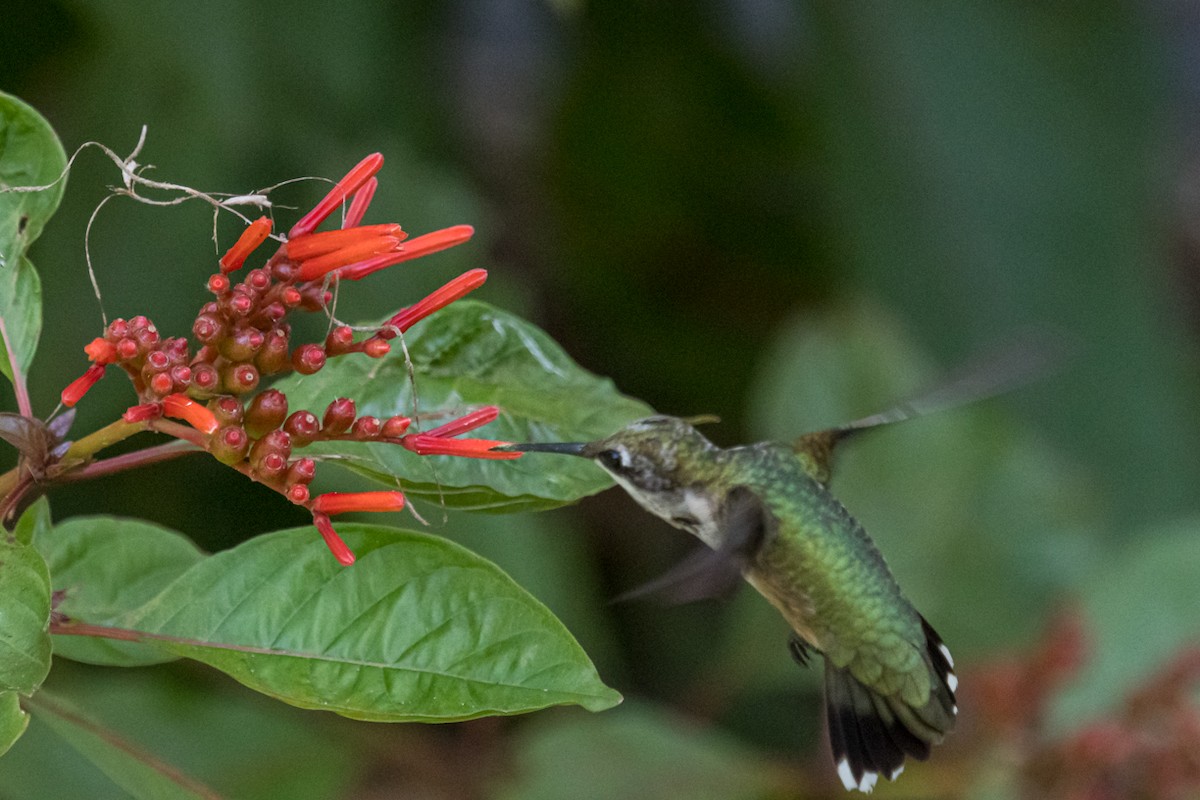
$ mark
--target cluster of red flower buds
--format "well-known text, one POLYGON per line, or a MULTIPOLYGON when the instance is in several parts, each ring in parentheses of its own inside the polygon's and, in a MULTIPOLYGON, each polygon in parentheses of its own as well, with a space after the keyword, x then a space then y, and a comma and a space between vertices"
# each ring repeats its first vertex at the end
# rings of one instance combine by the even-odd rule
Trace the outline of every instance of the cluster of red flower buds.
POLYGON ((400 491, 308 494, 316 464, 311 457, 292 458, 292 452, 316 441, 342 440, 395 443, 420 455, 452 455, 491 459, 517 457, 521 454, 491 450, 503 441, 455 438, 496 419, 498 408, 489 405, 427 432, 409 432, 410 418, 359 416, 352 399, 333 399, 320 419, 309 410, 289 411, 287 396, 275 388, 254 393, 263 378, 293 371, 306 375, 318 372, 330 358, 355 353, 378 359, 390 352, 390 341, 422 319, 481 286, 488 275, 482 268, 466 272, 418 302, 403 309, 376 330, 356 341, 353 329, 339 325, 331 329, 323 344, 292 345, 288 313, 294 309, 321 310, 332 300, 331 285, 339 280, 358 280, 387 267, 463 243, 474 233, 470 226, 456 226, 410 239, 397 224, 360 225, 375 190, 383 156, 373 153, 352 169, 315 207, 292 227, 283 243, 263 267, 249 270, 237 284, 229 278, 271 234, 272 222, 266 217, 253 221, 219 262, 220 269, 206 283, 214 298, 200 309, 192 328, 197 350, 186 337, 161 338, 153 323, 144 316, 115 320, 84 349, 93 364, 61 393, 63 404, 73 407, 113 364, 123 369, 131 378, 141 402, 124 412, 127 423, 150 422, 163 416, 186 421, 182 437, 204 448, 217 459, 310 510, 317 528, 340 563, 351 564, 355 556, 333 529, 329 516, 355 511, 397 511, 405 505, 400 491), (317 227, 348 200, 342 228, 318 232, 317 227))

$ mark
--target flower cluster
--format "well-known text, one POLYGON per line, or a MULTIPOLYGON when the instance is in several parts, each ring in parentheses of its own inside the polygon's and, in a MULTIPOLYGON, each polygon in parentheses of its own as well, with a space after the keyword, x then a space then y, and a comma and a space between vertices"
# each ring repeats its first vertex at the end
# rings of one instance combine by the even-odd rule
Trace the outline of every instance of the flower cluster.
POLYGON ((1200 711, 1194 702, 1200 679, 1200 648, 1184 646, 1133 690, 1108 715, 1093 719, 1063 736, 1050 735, 1044 720, 1056 694, 1078 677, 1088 658, 1083 619, 1077 612, 1067 611, 1054 619, 1040 642, 1027 654, 994 663, 975 676, 973 702, 980 731, 996 741, 1016 769, 1022 796, 1063 798, 1067 800, 1108 800, 1112 798, 1190 798, 1200 796, 1200 711))
POLYGON ((188 426, 156 426, 204 448, 217 459, 310 510, 315 525, 340 563, 351 564, 355 557, 331 526, 330 516, 353 511, 395 511, 406 502, 400 491, 309 494, 317 463, 310 457, 293 458, 293 451, 319 441, 341 440, 394 443, 421 455, 445 454, 481 458, 514 458, 521 454, 493 451, 500 441, 456 438, 497 418, 498 409, 488 406, 427 432, 409 432, 410 418, 359 416, 351 398, 334 398, 319 418, 310 410, 290 410, 286 394, 274 388, 256 391, 264 378, 294 371, 306 375, 319 372, 330 358, 352 354, 378 359, 390 352, 390 341, 424 318, 481 286, 488 275, 482 268, 468 271, 413 305, 402 309, 376 330, 357 340, 350 326, 333 326, 323 343, 294 344, 287 316, 294 309, 321 310, 332 300, 331 285, 342 280, 359 280, 390 266, 460 244, 474 234, 471 226, 454 226, 409 240, 398 224, 361 225, 376 188, 383 157, 373 153, 352 169, 314 208, 293 226, 263 267, 248 270, 238 283, 230 279, 273 231, 267 216, 252 222, 219 262, 219 271, 209 277, 207 287, 214 298, 199 310, 191 330, 196 345, 187 337, 162 337, 147 316, 115 320, 84 349, 93 364, 61 393, 64 405, 73 406, 115 364, 131 378, 140 402, 125 412, 124 421, 152 426, 161 416, 185 421, 188 426), (317 232, 317 228, 337 209, 348 202, 342 228, 317 232))

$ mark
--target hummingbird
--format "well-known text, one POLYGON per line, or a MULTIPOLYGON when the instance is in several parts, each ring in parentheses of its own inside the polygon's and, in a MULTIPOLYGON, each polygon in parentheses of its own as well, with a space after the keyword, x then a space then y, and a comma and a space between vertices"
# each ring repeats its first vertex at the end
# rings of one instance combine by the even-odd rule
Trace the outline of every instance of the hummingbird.
POLYGON ((938 634, 904 594, 872 539, 829 489, 832 457, 836 444, 860 432, 962 404, 1010 388, 1037 366, 1014 350, 908 403, 837 427, 805 434, 789 444, 769 442, 726 448, 713 444, 687 419, 656 415, 631 423, 606 438, 590 442, 512 444, 497 449, 570 455, 593 460, 644 509, 699 539, 705 545, 660 578, 620 598, 665 591, 677 603, 728 593, 744 579, 780 612, 791 628, 788 645, 795 660, 805 666, 814 651, 824 659, 824 697, 828 734, 837 773, 847 790, 871 792, 881 775, 891 781, 901 774, 907 757, 922 760, 953 730, 958 710, 953 656, 938 634))

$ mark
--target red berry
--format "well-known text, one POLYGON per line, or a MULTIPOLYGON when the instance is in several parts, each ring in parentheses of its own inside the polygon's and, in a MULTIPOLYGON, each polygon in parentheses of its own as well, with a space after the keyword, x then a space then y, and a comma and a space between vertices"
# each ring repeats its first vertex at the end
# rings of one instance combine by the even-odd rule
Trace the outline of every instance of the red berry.
POLYGON ((250 446, 250 438, 244 429, 233 424, 219 429, 211 441, 209 447, 213 456, 226 465, 231 465, 239 463, 245 458, 250 446))
POLYGON ((200 363, 191 369, 192 377, 192 386, 204 393, 209 393, 217 390, 219 383, 219 374, 211 364, 200 363))
POLYGON ((340 435, 349 429, 356 415, 356 408, 354 402, 348 398, 339 398, 330 403, 326 410, 322 422, 322 433, 329 436, 340 435))
POLYGON ((292 484, 306 484, 311 483, 315 476, 316 463, 314 459, 306 457, 295 460, 290 466, 287 475, 287 481, 292 484))
POLYGON ((297 348, 292 355, 292 363, 297 372, 304 375, 310 375, 315 373, 323 367, 326 361, 326 354, 322 348, 314 344, 306 344, 297 348))
POLYGON ((351 435, 360 440, 367 440, 377 438, 380 434, 382 427, 380 421, 376 417, 368 416, 358 417, 353 424, 350 430, 351 435))
POLYGON ((289 343, 288 336, 281 330, 277 328, 266 335, 264 342, 255 357, 255 363, 262 374, 275 374, 287 368, 289 364, 289 343))
POLYGON ((251 363, 230 363, 221 370, 222 386, 225 391, 235 395, 240 395, 251 391, 256 388, 259 381, 259 372, 251 363))
POLYGON ((245 418, 245 425, 250 435, 256 438, 278 428, 288 416, 288 400, 284 393, 276 389, 268 389, 255 396, 246 409, 245 418))
POLYGON ((306 410, 300 410, 291 414, 283 424, 283 429, 291 436, 295 446, 302 447, 310 443, 320 435, 320 423, 313 413, 306 410))
POLYGON ((222 425, 236 425, 240 426, 244 418, 244 408, 240 400, 232 396, 225 395, 212 399, 208 405, 214 415, 222 425))

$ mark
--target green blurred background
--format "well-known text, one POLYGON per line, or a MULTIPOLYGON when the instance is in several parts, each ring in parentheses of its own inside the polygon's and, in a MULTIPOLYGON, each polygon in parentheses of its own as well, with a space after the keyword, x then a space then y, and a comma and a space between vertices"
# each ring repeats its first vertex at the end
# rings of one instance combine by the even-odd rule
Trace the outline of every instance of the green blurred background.
MULTIPOLYGON (((300 175, 338 176, 369 151, 388 159, 369 221, 396 220, 415 233, 466 221, 478 228, 473 242, 342 294, 343 316, 380 317, 472 266, 491 270, 481 297, 538 321, 584 365, 666 413, 720 415, 707 432, 719 444, 793 435, 879 409, 976 353, 1033 329, 1050 330, 1070 355, 1050 378, 1018 394, 866 438, 843 454, 834 487, 877 540, 906 590, 955 650, 963 678, 963 731, 885 796, 1020 796, 1020 778, 972 713, 971 674, 1030 645, 1057 608, 1079 608, 1089 640, 1087 664, 1048 705, 1039 735, 1050 741, 1106 714, 1178 648, 1200 640, 1200 382, 1196 381, 1200 195, 1196 140, 1200 92, 1200 12, 1186 2, 1095 2, 1059 8, 1019 2, 891 4, 741 0, 693 3, 480 2, 346 3, 8 3, 0 29, 0 87, 39 108, 71 151, 91 139, 128 154, 146 124, 149 176, 215 191, 245 192, 300 175)), ((109 723, 234 797, 802 797, 840 794, 823 751, 818 674, 797 670, 786 655, 784 626, 757 596, 680 608, 606 602, 686 552, 686 537, 650 519, 616 491, 569 509, 532 516, 483 517, 424 512, 432 527, 496 560, 562 617, 628 703, 599 717, 575 710, 441 727, 359 725, 279 708, 197 668, 110 671, 57 664, 51 682, 109 723)), ((165 332, 188 329, 214 257, 211 212, 198 204, 161 210, 118 199, 97 216, 89 245, 108 315, 149 314, 165 332)), ((197 459, 56 492, 54 517, 96 512, 143 516, 184 531, 211 550, 306 518, 217 466, 197 459)), ((83 257, 87 217, 120 176, 94 149, 76 160, 62 207, 30 254, 44 279, 46 325, 30 384, 36 410, 45 413, 85 364, 81 348, 102 326, 83 257)), ((123 797, 37 722, 0 766, 0 797, 123 797)), ((105 423, 129 400, 125 385, 103 382, 79 409, 77 432, 105 423)), ((275 193, 275 203, 303 208, 323 191, 311 181, 275 193)))

